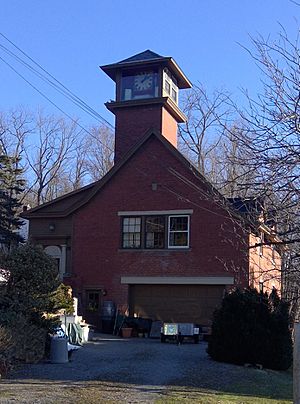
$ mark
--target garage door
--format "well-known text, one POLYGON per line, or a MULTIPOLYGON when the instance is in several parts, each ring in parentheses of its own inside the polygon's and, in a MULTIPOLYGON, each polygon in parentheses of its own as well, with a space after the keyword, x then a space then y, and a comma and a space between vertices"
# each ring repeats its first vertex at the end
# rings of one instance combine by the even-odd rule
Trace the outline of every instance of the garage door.
POLYGON ((225 286, 221 285, 130 285, 129 290, 129 300, 130 316, 135 314, 141 317, 151 318, 153 320, 160 320, 166 322, 191 322, 205 325, 210 323, 214 309, 220 304, 223 297, 225 286))

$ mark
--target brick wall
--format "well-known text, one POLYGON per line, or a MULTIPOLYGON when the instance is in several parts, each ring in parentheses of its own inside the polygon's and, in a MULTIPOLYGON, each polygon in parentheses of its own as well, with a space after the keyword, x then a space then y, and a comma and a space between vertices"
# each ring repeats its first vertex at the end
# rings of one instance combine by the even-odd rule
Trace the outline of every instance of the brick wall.
POLYGON ((115 158, 115 162, 117 162, 141 139, 150 128, 161 132, 176 148, 177 144, 177 122, 167 111, 158 104, 151 104, 153 105, 122 108, 117 111, 116 118, 115 158))
POLYGON ((260 287, 259 283, 262 282, 264 291, 270 293, 273 287, 280 293, 281 291, 281 257, 278 251, 274 250, 274 246, 266 244, 262 246, 254 246, 261 243, 261 238, 252 234, 249 237, 249 259, 250 281, 250 285, 258 290, 260 287))
POLYGON ((147 142, 103 188, 94 198, 74 215, 73 228, 73 276, 70 283, 77 289, 92 285, 102 285, 108 292, 106 298, 120 304, 127 303, 128 287, 119 283, 122 276, 234 276, 241 285, 246 285, 248 263, 244 245, 246 236, 229 216, 226 210, 216 204, 208 194, 205 184, 198 181, 192 172, 187 168, 166 149, 157 138, 151 137, 147 142), (174 209, 194 209, 191 218, 191 228, 190 249, 179 251, 162 250, 158 251, 122 250, 120 242, 121 220, 117 211, 170 210, 174 209), (195 184, 199 189, 189 185, 170 172, 170 168, 180 173, 187 180, 195 184), (157 190, 153 191, 151 185, 154 182, 158 184, 157 190))

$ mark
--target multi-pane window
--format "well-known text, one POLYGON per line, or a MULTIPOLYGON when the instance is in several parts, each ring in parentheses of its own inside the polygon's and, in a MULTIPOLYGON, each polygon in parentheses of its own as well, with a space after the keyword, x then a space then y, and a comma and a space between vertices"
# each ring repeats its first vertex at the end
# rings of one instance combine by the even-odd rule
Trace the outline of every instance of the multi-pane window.
POLYGON ((165 90, 169 95, 171 91, 171 85, 166 79, 165 83, 165 87, 164 85, 165 90))
POLYGON ((164 84, 163 89, 163 96, 169 96, 177 105, 178 103, 178 86, 176 78, 175 78, 167 68, 164 69, 163 80, 164 84))
POLYGON ((100 302, 100 292, 98 291, 87 291, 87 307, 88 311, 92 311, 95 312, 99 310, 100 302))
POLYGON ((122 223, 122 248, 129 249, 153 249, 176 248, 189 248, 189 234, 190 230, 189 225, 189 215, 171 215, 173 216, 161 215, 158 216, 153 215, 149 216, 129 217, 124 217, 122 223))
POLYGON ((174 102, 177 104, 177 91, 173 88, 172 87, 172 92, 171 96, 174 102))
POLYGON ((123 219, 122 243, 123 248, 140 248, 141 246, 141 217, 129 217, 123 219))
POLYGON ((150 217, 146 217, 146 230, 145 228, 146 243, 145 247, 148 248, 152 248, 157 249, 164 248, 165 244, 165 217, 163 216, 148 216, 150 217))
POLYGON ((169 248, 175 248, 175 247, 179 248, 188 247, 189 245, 189 216, 184 215, 186 216, 169 216, 169 237, 168 244, 169 248))

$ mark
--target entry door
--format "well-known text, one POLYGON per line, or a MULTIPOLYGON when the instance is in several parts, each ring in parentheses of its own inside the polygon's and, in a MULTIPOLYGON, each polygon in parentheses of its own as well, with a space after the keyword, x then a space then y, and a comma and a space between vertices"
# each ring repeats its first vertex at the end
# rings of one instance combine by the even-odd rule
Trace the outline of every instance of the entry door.
POLYGON ((100 328, 101 324, 100 314, 101 310, 101 299, 102 295, 100 289, 89 289, 85 291, 84 310, 84 318, 86 322, 91 324, 98 328, 100 328))

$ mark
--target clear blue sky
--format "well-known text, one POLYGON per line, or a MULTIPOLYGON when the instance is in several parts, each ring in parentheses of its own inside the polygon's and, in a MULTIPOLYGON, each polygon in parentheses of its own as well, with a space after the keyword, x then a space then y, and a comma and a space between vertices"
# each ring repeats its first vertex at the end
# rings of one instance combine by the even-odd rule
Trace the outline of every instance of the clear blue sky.
MULTIPOLYGON (((299 24, 300 7, 288 0, 95 0, 1 0, 0 23, 0 31, 113 124, 114 120, 112 114, 107 111, 103 104, 108 100, 114 98, 114 83, 99 69, 99 65, 113 63, 148 49, 165 56, 172 56, 192 82, 201 81, 208 90, 212 91, 216 88, 227 88, 235 97, 239 98, 239 87, 248 88, 253 95, 258 91, 259 81, 259 72, 253 61, 238 43, 251 48, 249 36, 268 35, 275 38, 280 29, 279 23, 284 25, 291 37, 295 37, 299 24)), ((22 105, 34 110, 38 106, 43 106, 46 111, 54 111, 51 106, 0 60, 0 110, 22 105)), ((44 85, 24 68, 8 57, 0 47, 0 56, 13 65, 16 69, 67 112, 81 117, 86 124, 93 121, 79 109, 44 85)), ((0 37, 0 45, 8 46, 4 39, 0 37)))

